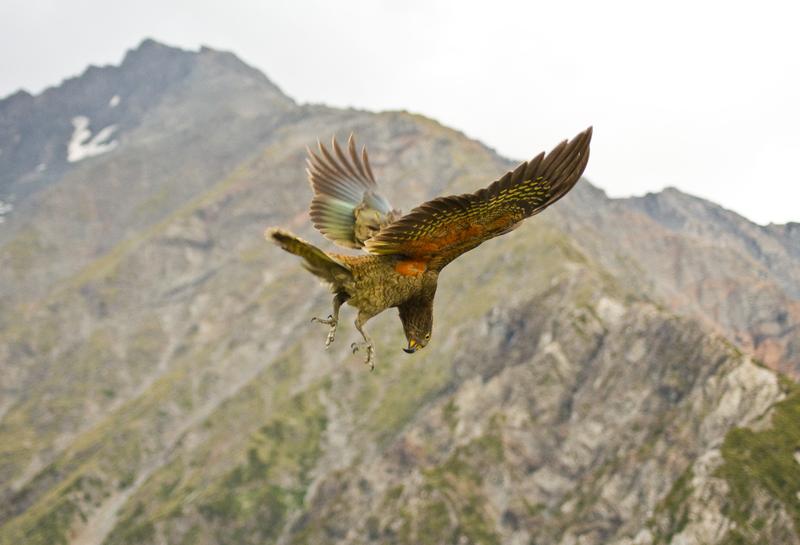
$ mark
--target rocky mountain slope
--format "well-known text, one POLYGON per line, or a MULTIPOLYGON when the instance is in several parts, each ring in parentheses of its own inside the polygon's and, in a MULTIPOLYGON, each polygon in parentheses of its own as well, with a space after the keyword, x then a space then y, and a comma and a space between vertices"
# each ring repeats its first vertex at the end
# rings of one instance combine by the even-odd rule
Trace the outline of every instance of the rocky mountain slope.
POLYGON ((283 225, 328 248, 307 223, 304 148, 318 137, 354 132, 370 146, 372 165, 393 203, 407 209, 428 196, 480 188, 514 163, 430 119, 402 112, 374 113, 295 104, 262 75, 226 52, 183 52, 146 40, 117 67, 96 68, 34 98, 18 94, 0 102, 0 199, 13 205, 0 229, 0 543, 148 544, 277 543, 510 543, 514 544, 799 543, 800 527, 800 389, 765 366, 797 372, 797 226, 758 227, 713 205, 672 190, 638 199, 611 200, 585 181, 551 211, 454 262, 443 274, 435 308, 435 332, 430 346, 412 357, 401 352, 402 331, 392 311, 369 323, 379 348, 376 371, 370 374, 347 349, 354 334, 348 309, 335 346, 323 351, 324 330, 308 318, 328 313, 329 295, 290 257, 262 240, 267 225, 283 225))
POLYGON ((593 255, 617 274, 652 294, 677 312, 694 316, 730 338, 772 368, 796 377, 800 376, 800 247, 798 243, 799 224, 760 226, 714 204, 670 188, 660 193, 622 200, 607 199, 603 194, 582 195, 573 200, 567 224, 577 238, 593 255), (615 241, 613 252, 609 250, 609 240, 615 241))

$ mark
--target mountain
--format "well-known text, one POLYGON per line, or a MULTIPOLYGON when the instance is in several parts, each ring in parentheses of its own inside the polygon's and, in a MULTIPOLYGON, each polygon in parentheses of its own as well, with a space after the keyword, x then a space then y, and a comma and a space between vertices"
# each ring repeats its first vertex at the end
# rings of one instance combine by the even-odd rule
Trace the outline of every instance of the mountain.
POLYGON ((580 194, 568 204, 570 214, 565 223, 570 232, 588 253, 627 282, 654 296, 674 311, 694 317, 725 336, 772 368, 796 378, 800 373, 800 224, 760 226, 715 204, 669 188, 660 193, 627 199, 607 199, 604 194, 580 194))
POLYGON ((212 50, 183 51, 145 40, 118 67, 94 68, 35 97, 19 93, 0 101, 0 200, 7 203, 0 231, 0 543, 141 544, 281 543, 535 543, 539 544, 800 543, 800 387, 774 369, 797 374, 797 225, 760 227, 705 201, 671 190, 637 199, 610 199, 585 180, 552 210, 455 261, 442 273, 431 345, 412 357, 402 353, 403 335, 392 311, 368 324, 378 347, 376 369, 371 374, 348 349, 354 331, 348 307, 335 345, 323 351, 325 330, 308 319, 329 313, 330 295, 297 262, 261 238, 265 226, 282 225, 329 249, 307 220, 308 189, 304 171, 305 146, 320 138, 352 132, 369 145, 373 169, 393 204, 408 209, 427 197, 483 187, 515 163, 431 119, 403 112, 370 112, 298 104, 232 54, 212 50))
POLYGON ((259 152, 271 131, 297 110, 292 100, 281 93, 267 78, 228 53, 204 50, 197 54, 171 48, 148 40, 126 55, 120 67, 89 68, 85 73, 35 97, 19 93, 0 101, 0 200, 13 205, 13 212, 6 215, 0 241, 6 247, 0 259, 5 265, 0 272, 0 297, 18 301, 30 296, 41 296, 55 283, 75 274, 82 266, 112 249, 115 245, 158 222, 191 197, 206 190, 249 157, 259 152))

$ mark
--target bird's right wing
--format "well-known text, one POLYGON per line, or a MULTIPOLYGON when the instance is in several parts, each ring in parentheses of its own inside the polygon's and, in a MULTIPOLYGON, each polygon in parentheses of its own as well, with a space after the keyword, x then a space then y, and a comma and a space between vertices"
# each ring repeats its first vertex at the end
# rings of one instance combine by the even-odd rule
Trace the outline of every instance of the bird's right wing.
POLYGON ((313 225, 327 238, 340 246, 351 248, 362 248, 365 242, 386 225, 400 217, 400 213, 392 208, 387 199, 378 193, 378 188, 370 166, 366 148, 363 147, 359 158, 352 134, 348 141, 348 150, 346 155, 342 150, 334 137, 332 143, 332 153, 324 146, 318 142, 319 155, 308 149, 307 172, 314 194, 310 208, 310 214, 313 225))
POLYGON ((578 181, 587 164, 592 131, 591 127, 569 141, 564 141, 547 154, 542 153, 530 161, 525 162, 490 185, 474 193, 437 198, 421 205, 382 230, 366 243, 367 250, 374 254, 403 256, 430 269, 439 270, 455 258, 485 241, 514 229, 524 219, 540 212, 564 196, 578 181))

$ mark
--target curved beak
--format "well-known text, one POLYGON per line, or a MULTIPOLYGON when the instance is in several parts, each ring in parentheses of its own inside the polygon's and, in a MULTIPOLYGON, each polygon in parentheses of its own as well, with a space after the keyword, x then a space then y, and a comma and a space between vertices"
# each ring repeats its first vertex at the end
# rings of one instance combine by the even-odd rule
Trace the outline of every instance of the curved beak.
POLYGON ((403 348, 403 350, 407 353, 411 354, 417 351, 419 347, 419 346, 416 341, 412 339, 412 340, 409 341, 408 348, 403 348))

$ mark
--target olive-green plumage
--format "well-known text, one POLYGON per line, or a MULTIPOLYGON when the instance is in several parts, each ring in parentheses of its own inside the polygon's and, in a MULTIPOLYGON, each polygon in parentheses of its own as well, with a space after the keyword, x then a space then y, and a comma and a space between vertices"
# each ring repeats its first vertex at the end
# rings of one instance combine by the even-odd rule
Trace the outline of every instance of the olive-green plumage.
POLYGON ((340 306, 345 302, 359 310, 355 324, 365 341, 352 344, 354 351, 363 346, 367 351, 366 364, 374 367, 374 346, 363 327, 370 318, 389 308, 397 307, 408 342, 407 353, 427 346, 432 330, 433 303, 439 272, 454 259, 489 239, 513 230, 526 218, 538 213, 561 198, 576 184, 588 163, 591 127, 570 141, 564 141, 547 154, 543 153, 475 193, 438 198, 423 204, 403 216, 379 194, 365 149, 358 155, 351 135, 346 155, 334 139, 331 152, 319 144, 319 156, 309 150, 308 172, 314 195, 311 206, 312 223, 325 237, 344 247, 366 249, 370 254, 354 256, 326 252, 281 229, 270 228, 265 236, 287 251, 301 257, 306 268, 329 284, 334 294, 332 314, 326 319, 314 319, 330 326, 326 347, 334 340, 340 306))

